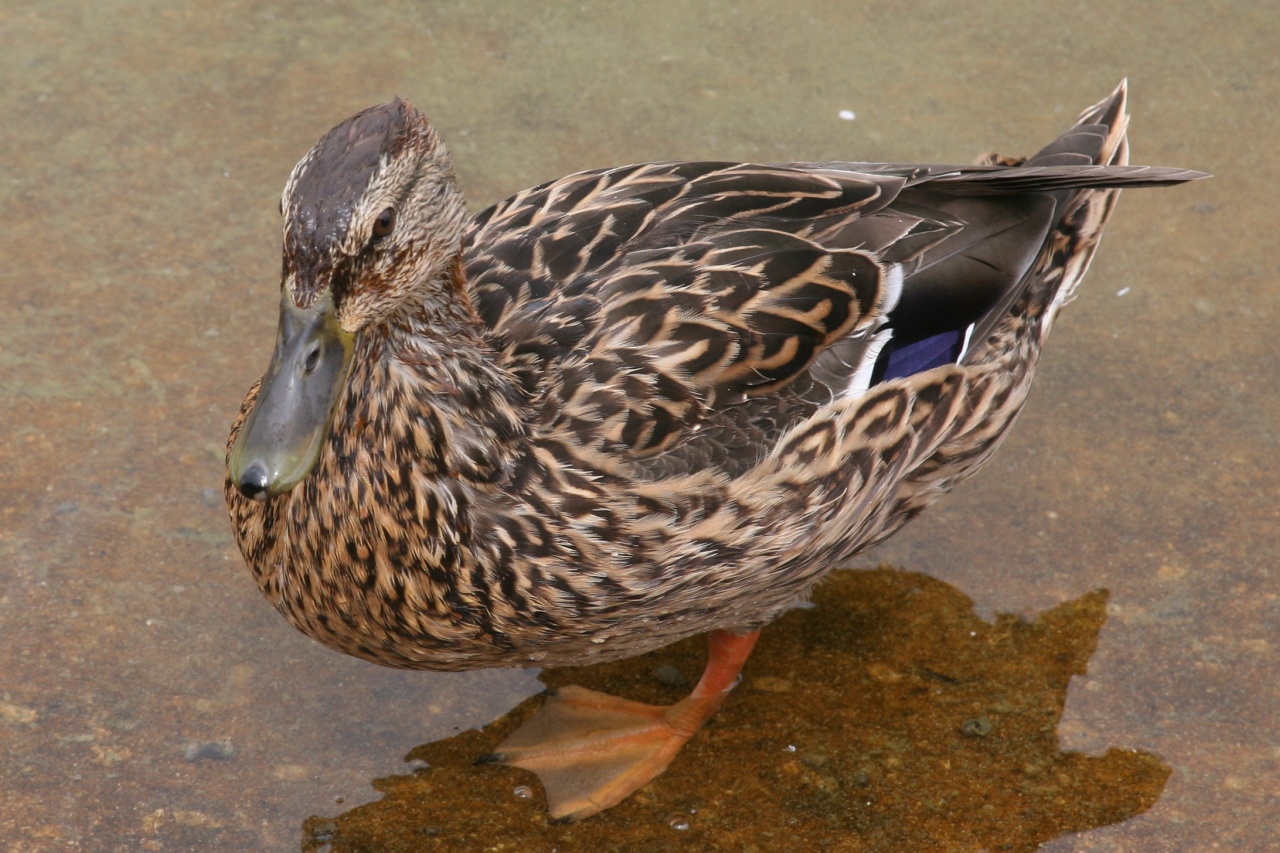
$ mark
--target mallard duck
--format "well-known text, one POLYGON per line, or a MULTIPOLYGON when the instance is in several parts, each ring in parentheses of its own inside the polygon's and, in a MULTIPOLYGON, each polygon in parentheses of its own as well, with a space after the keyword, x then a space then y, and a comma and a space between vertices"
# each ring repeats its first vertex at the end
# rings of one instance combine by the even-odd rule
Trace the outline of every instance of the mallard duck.
POLYGON ((283 268, 278 339, 269 370, 247 395, 228 441, 227 501, 240 548, 264 595, 299 630, 330 647, 387 666, 429 670, 577 665, 633 656, 695 634, 710 634, 709 662, 692 695, 670 707, 653 707, 578 688, 563 689, 488 758, 537 771, 554 817, 580 818, 612 806, 661 772, 730 691, 763 625, 801 600, 824 575, 888 536, 989 459, 1024 403, 1041 345, 1090 262, 1121 187, 1160 186, 1203 177, 1199 172, 1127 165, 1124 84, 1041 152, 1024 161, 990 155, 976 166, 864 163, 660 162, 582 172, 526 190, 470 219, 445 147, 424 116, 402 100, 366 109, 333 129, 296 165, 283 190, 283 268))

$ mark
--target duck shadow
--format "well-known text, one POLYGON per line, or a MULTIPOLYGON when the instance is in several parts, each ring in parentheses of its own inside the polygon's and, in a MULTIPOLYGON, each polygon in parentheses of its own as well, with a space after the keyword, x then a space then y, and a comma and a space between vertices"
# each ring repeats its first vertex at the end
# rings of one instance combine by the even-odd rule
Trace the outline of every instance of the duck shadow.
MULTIPOLYGON (((815 591, 812 607, 791 611, 767 628, 736 692, 660 777, 615 808, 576 824, 555 824, 547 817, 535 776, 511 767, 472 765, 536 710, 543 698, 535 696, 482 730, 419 746, 405 758, 426 766, 372 783, 385 796, 332 818, 308 818, 303 827, 302 851, 482 850, 657 851, 676 845, 704 851, 913 850, 1032 850, 1052 838, 1124 821, 1157 802, 1171 769, 1151 753, 1114 748, 1099 756, 1060 750, 1057 731, 1071 677, 1084 674, 1105 618, 1106 590, 1095 591, 1046 611, 1033 621, 1005 614, 988 623, 974 615, 971 600, 943 582, 915 573, 883 569, 835 573, 815 591)), ((588 667, 545 671, 541 679, 551 688, 573 683, 643 701, 668 704, 686 694, 704 663, 704 643, 696 638, 638 658, 588 667)))

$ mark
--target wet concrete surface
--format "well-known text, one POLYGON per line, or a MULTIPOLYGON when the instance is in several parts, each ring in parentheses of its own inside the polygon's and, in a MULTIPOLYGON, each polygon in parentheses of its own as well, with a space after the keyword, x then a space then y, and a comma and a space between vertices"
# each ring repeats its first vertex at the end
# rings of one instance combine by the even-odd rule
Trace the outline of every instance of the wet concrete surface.
MULTIPOLYGON (((17 850, 359 849, 456 849, 874 849, 1269 850, 1280 801, 1277 507, 1277 263, 1270 250, 1280 18, 1261 5, 1177 2, 1153 13, 1086 1, 1060 22, 1022 4, 796 4, 550 3, 223 4, 57 1, 0 8, 0 305, 0 847, 17 850), (968 160, 981 151, 1031 152, 1126 75, 1131 79, 1133 160, 1208 170, 1216 177, 1187 188, 1126 193, 1080 296, 1053 333, 1027 413, 990 467, 854 568, 887 563, 907 571, 838 575, 815 601, 767 630, 739 692, 663 778, 613 812, 571 828, 547 825, 535 781, 510 768, 470 767, 543 687, 533 672, 401 673, 346 660, 294 634, 258 596, 234 549, 220 497, 223 440, 234 411, 270 355, 278 281, 277 196, 292 165, 327 128, 364 106, 402 94, 428 113, 452 148, 461 183, 477 208, 524 187, 580 168, 662 158, 968 160)), ((635 662, 544 676, 658 701, 677 694, 653 675, 663 662, 694 678, 702 650, 695 642, 635 662)))

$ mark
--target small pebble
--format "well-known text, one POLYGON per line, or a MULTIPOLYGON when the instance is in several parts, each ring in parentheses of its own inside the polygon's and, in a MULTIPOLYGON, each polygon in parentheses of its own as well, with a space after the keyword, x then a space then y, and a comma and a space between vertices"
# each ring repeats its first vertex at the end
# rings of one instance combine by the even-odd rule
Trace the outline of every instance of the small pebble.
POLYGON ((861 770, 854 773, 849 779, 849 783, 856 787, 866 787, 870 784, 871 778, 871 774, 865 770, 861 770))
POLYGON ((337 821, 329 818, 312 818, 305 827, 310 841, 323 843, 330 841, 336 836, 338 829, 337 821))
POLYGON ((665 686, 676 688, 684 687, 688 685, 688 681, 680 670, 675 666, 671 664, 662 664, 655 667, 652 672, 654 679, 665 686))
POLYGON ((964 721, 959 728, 960 734, 967 737, 985 737, 991 733, 994 727, 993 723, 989 718, 983 717, 978 717, 964 721))
POLYGON ((181 752, 185 760, 192 762, 204 759, 213 760, 231 760, 238 754, 238 750, 228 741, 214 741, 206 742, 188 739, 182 744, 181 752))

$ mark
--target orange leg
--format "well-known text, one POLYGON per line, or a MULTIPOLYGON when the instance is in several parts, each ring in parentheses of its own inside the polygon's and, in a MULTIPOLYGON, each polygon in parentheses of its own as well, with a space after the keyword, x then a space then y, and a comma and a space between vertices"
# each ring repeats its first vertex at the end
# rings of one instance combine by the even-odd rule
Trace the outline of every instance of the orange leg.
POLYGON ((717 709, 737 682, 740 671, 758 639, 759 630, 740 636, 717 630, 709 635, 709 658, 699 682, 689 696, 671 706, 652 706, 571 685, 549 695, 542 708, 499 746, 497 751, 480 759, 482 763, 503 763, 535 772, 543 784, 552 818, 571 820, 584 818, 615 805, 663 772, 680 749, 717 709))

